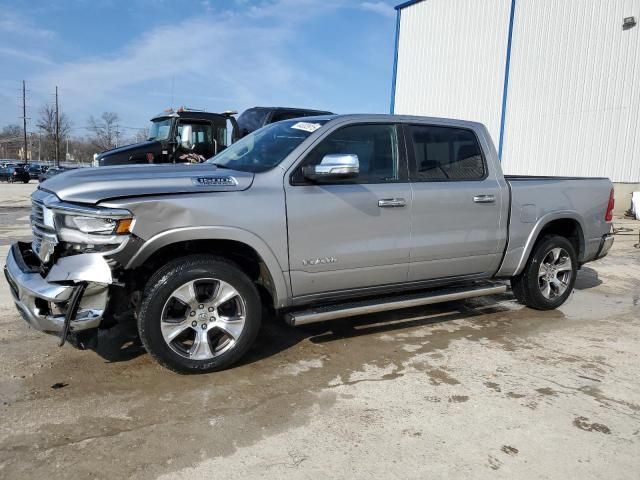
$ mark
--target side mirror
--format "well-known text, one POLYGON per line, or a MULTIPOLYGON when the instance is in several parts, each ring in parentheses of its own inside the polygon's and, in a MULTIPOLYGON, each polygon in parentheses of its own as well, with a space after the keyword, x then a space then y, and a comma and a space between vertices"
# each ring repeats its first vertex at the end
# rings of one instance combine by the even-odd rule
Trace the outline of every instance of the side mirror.
POLYGON ((359 173, 359 162, 357 154, 326 154, 323 158, 320 164, 312 166, 303 167, 302 173, 304 177, 310 180, 315 181, 342 179, 355 178, 359 173))

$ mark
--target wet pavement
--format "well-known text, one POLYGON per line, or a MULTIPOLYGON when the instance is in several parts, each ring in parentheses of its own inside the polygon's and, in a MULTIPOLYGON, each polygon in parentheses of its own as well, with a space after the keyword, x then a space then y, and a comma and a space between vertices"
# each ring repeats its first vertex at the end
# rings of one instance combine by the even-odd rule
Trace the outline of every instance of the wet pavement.
MULTIPOLYGON (((241 364, 222 373, 182 377, 159 367, 138 347, 130 331, 102 337, 99 353, 57 347, 56 339, 28 329, 12 306, 4 280, 0 286, 0 478, 283 478, 577 478, 636 478, 640 467, 640 249, 635 248, 639 222, 623 222, 634 231, 619 236, 609 257, 585 266, 579 274, 576 291, 559 311, 537 312, 517 305, 511 294, 391 312, 293 329, 277 319, 267 319, 257 345, 241 364)), ((8 240, 28 236, 26 209, 0 207, 1 254, 5 256, 8 240)))

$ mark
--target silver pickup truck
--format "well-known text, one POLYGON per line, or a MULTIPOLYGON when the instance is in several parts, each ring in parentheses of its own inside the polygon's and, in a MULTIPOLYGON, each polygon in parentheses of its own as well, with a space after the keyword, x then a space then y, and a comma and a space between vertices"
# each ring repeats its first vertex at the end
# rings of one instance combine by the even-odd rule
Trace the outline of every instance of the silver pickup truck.
POLYGON ((204 164, 111 167, 75 170, 46 180, 32 196, 33 242, 13 244, 4 269, 18 310, 31 326, 82 347, 93 346, 98 329, 108 329, 122 322, 135 321, 144 347, 162 365, 178 372, 205 372, 226 368, 245 354, 258 335, 264 310, 274 312, 293 326, 375 312, 505 292, 509 279, 516 299, 534 309, 553 309, 564 303, 572 291, 579 266, 605 256, 614 241, 610 233, 613 205, 612 183, 606 178, 504 177, 488 131, 479 123, 435 118, 379 115, 317 116, 275 123, 250 134, 204 164))

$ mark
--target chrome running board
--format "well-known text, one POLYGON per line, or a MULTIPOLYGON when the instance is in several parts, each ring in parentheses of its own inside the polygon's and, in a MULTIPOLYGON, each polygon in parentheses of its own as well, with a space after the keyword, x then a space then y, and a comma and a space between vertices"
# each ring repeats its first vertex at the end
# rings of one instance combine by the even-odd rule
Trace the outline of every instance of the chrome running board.
POLYGON ((390 310, 407 308, 469 298, 503 293, 508 289, 505 283, 482 282, 469 286, 453 288, 443 288, 417 293, 381 298, 362 300, 327 306, 321 306, 301 311, 290 312, 285 315, 285 320, 289 325, 296 326, 331 320, 353 316, 370 314, 390 310))

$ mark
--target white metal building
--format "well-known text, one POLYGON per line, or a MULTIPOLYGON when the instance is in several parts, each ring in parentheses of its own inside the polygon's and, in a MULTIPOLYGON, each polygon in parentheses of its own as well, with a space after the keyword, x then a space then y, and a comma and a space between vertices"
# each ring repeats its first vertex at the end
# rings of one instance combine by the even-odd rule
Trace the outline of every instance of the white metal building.
POLYGON ((640 0, 415 0, 399 5, 391 109, 393 113, 451 117, 479 121, 487 125, 499 151, 505 173, 513 174, 580 176, 608 176, 615 182, 640 183, 640 24, 640 0))

